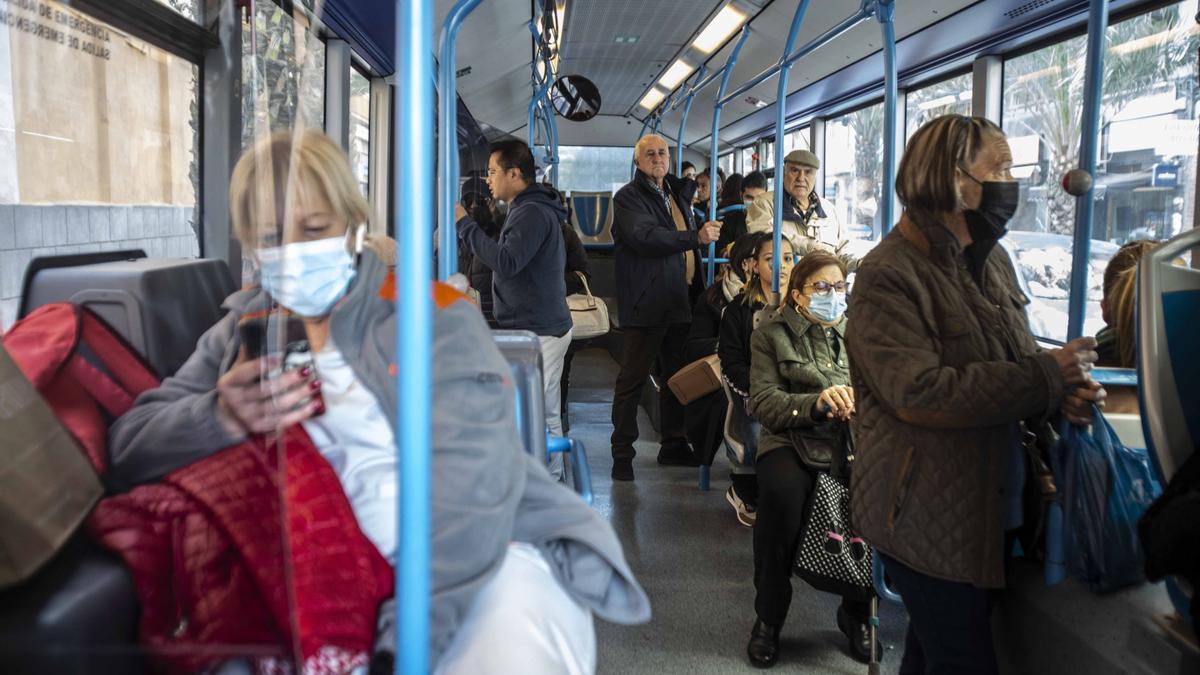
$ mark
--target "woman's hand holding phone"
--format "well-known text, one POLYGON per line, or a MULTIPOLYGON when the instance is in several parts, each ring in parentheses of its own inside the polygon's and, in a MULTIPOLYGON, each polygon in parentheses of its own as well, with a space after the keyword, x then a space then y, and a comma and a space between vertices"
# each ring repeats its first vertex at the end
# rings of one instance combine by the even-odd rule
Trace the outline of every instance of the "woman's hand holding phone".
POLYGON ((216 414, 223 428, 234 436, 269 432, 296 424, 324 413, 324 404, 320 394, 320 381, 315 378, 311 366, 278 372, 279 359, 275 357, 260 357, 240 360, 217 381, 218 404, 216 414))

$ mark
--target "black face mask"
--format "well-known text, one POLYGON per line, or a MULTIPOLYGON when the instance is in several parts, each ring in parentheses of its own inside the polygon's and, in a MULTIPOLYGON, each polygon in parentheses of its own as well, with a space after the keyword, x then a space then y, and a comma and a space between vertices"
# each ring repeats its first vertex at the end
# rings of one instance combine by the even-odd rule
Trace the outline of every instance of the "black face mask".
POLYGON ((971 236, 974 241, 999 240, 1007 231, 1006 226, 1017 210, 1019 199, 1019 184, 1015 181, 980 181, 964 169, 959 168, 966 176, 980 185, 982 191, 980 205, 975 209, 965 210, 964 215, 971 236))

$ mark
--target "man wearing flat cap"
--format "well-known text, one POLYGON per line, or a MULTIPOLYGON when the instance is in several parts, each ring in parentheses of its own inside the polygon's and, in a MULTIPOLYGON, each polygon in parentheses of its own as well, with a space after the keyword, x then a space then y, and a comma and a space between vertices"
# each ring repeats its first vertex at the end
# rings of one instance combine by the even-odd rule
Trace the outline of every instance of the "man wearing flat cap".
MULTIPOLYGON (((818 195, 815 189, 816 177, 821 162, 815 154, 807 150, 799 149, 790 152, 784 159, 783 186, 785 193, 783 201, 782 235, 792 241, 798 252, 820 248, 836 252, 845 244, 845 235, 832 204, 818 195)), ((765 231, 772 232, 774 227, 774 193, 770 191, 758 196, 747 209, 747 228, 749 232, 765 231)))

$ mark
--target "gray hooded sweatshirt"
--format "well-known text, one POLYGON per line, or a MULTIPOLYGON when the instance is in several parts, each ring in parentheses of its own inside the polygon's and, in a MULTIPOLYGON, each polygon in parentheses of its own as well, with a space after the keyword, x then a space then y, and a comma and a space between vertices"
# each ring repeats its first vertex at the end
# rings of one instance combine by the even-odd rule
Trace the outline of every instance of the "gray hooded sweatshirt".
MULTIPOLYGON (((499 569, 511 540, 538 546, 565 590, 600 617, 621 624, 643 623, 650 619, 649 600, 632 575, 612 527, 570 490, 552 480, 543 463, 523 452, 514 414, 514 390, 509 369, 478 310, 466 302, 458 302, 435 313, 433 360, 431 659, 436 664, 468 612, 477 593, 499 569)), ((234 364, 240 345, 236 326, 242 314, 267 308, 269 297, 256 286, 231 295, 223 304, 228 314, 200 338, 195 352, 176 374, 138 398, 135 407, 110 427, 110 486, 119 490, 156 479, 244 439, 227 435, 215 418, 216 380, 234 364)), ((359 380, 377 399, 396 432, 396 377, 388 373, 395 362, 396 332, 394 305, 379 294, 388 271, 374 254, 366 251, 347 295, 332 311, 330 336, 359 380)))

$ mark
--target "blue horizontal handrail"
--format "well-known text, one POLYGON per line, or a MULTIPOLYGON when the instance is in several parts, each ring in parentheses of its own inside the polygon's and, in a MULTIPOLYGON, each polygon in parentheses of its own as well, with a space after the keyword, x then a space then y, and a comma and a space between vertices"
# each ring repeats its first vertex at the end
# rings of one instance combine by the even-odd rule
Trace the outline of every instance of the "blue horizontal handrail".
POLYGON ((547 434, 547 451, 548 455, 556 453, 569 454, 571 458, 571 467, 575 490, 586 503, 593 504, 594 500, 590 471, 585 447, 582 441, 566 437, 551 436, 547 434))
POLYGON ((1091 371, 1091 376, 1095 381, 1104 386, 1138 386, 1139 382, 1136 369, 1128 368, 1096 368, 1091 371))

